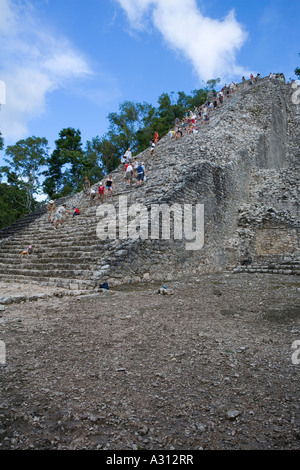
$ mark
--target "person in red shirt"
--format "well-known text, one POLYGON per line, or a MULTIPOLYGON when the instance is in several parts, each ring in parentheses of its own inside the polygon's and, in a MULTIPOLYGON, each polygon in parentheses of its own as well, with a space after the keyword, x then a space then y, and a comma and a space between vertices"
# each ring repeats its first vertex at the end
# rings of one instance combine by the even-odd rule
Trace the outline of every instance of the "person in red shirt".
POLYGON ((99 186, 98 187, 99 197, 98 195, 100 203, 102 203, 104 199, 104 194, 105 188, 103 184, 103 182, 100 182, 99 186))
POLYGON ((80 215, 80 211, 77 207, 73 207, 74 212, 73 213, 73 217, 78 216, 76 215, 80 215))

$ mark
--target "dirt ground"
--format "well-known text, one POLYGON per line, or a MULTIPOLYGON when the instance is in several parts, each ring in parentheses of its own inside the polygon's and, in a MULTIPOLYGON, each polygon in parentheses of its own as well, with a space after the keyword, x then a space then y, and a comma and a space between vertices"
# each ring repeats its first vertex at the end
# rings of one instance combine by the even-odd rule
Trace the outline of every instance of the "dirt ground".
POLYGON ((300 448, 300 410, 299 405, 300 349, 292 349, 300 338, 300 282, 298 277, 269 275, 223 275, 219 274, 166 284, 170 295, 158 294, 159 284, 130 285, 99 292, 85 296, 53 297, 5 305, 0 312, 0 339, 5 346, 6 360, 0 367, 0 449, 78 450, 82 449, 119 450, 264 450, 271 449, 294 450, 300 448))

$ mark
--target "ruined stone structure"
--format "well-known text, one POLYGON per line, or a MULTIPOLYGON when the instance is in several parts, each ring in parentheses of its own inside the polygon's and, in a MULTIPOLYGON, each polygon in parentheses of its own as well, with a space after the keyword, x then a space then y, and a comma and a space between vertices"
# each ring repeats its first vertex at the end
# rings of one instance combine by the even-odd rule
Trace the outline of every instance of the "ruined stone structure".
MULTIPOLYGON (((251 85, 247 82, 239 86, 221 108, 213 111, 209 125, 199 124, 199 132, 175 141, 166 136, 160 141, 152 157, 148 149, 137 157, 146 164, 147 182, 141 187, 125 187, 122 164, 113 174, 115 189, 113 201, 117 216, 122 195, 129 209, 134 204, 140 204, 150 212, 152 204, 178 207, 204 205, 204 246, 197 250, 187 250, 187 241, 183 238, 174 239, 172 226, 170 239, 158 239, 124 238, 124 216, 117 230, 115 239, 100 240, 97 234, 97 224, 104 222, 98 214, 96 206, 91 206, 81 193, 66 200, 70 209, 76 204, 81 210, 81 216, 68 218, 55 232, 43 211, 15 224, 9 229, 0 232, 0 280, 30 280, 77 290, 93 288, 104 282, 114 285, 122 283, 155 280, 165 281, 187 275, 191 277, 203 274, 223 271, 246 272, 265 272, 295 274, 300 273, 299 226, 299 167, 300 157, 299 142, 300 106, 294 103, 292 86, 277 79, 263 78, 251 85), (35 251, 29 258, 20 259, 17 254, 29 244, 33 244, 35 251)), ((136 213, 135 220, 127 219, 134 226, 138 226, 136 213)))

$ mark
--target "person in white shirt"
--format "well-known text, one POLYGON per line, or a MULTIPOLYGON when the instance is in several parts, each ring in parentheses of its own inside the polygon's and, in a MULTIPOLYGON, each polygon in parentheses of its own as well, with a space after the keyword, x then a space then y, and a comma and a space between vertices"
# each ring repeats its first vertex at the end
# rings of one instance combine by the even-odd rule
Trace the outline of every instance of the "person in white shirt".
POLYGON ((155 148, 155 144, 154 140, 152 140, 150 150, 150 155, 153 155, 154 153, 155 148))
POLYGON ((129 162, 132 158, 132 153, 130 147, 129 147, 125 153, 124 156, 125 157, 127 162, 129 162))
POLYGON ((138 158, 135 158, 134 165, 133 163, 134 175, 136 176, 138 166, 139 166, 138 158))
POLYGON ((67 213, 72 214, 72 211, 67 210, 66 208, 66 204, 62 204, 64 205, 59 206, 56 211, 53 218, 54 224, 54 226, 53 224, 55 230, 57 229, 57 225, 58 223, 62 223, 67 213))
POLYGON ((129 164, 126 169, 125 175, 125 179, 126 185, 131 185, 132 183, 133 168, 131 164, 129 164))

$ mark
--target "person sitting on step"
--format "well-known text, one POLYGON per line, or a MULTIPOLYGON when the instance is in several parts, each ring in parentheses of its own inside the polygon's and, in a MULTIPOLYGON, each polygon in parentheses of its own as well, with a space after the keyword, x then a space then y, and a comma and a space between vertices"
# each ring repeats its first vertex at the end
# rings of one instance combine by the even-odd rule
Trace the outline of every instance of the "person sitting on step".
POLYGON ((73 212, 74 210, 73 214, 73 218, 74 217, 78 215, 80 215, 80 211, 79 208, 75 207, 73 207, 73 212))
POLYGON ((33 253, 33 249, 32 245, 29 245, 27 248, 20 253, 19 257, 21 257, 25 255, 29 255, 33 253))

